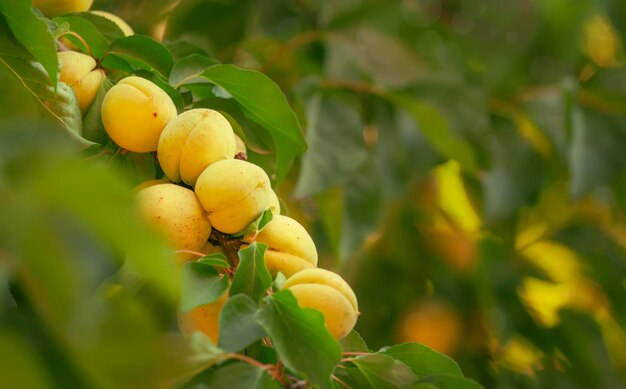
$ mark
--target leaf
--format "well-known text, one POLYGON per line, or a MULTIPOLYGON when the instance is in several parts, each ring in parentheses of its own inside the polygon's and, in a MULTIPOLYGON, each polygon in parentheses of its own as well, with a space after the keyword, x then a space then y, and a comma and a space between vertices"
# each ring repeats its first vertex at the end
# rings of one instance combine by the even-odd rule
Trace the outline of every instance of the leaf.
POLYGON ((340 343, 343 351, 346 352, 370 352, 365 342, 361 336, 354 330, 351 330, 344 338, 340 339, 340 343))
POLYGON ((265 332, 256 321, 256 315, 259 310, 256 303, 246 295, 242 294, 238 294, 229 298, 220 312, 219 321, 219 339, 218 344, 220 348, 227 351, 236 352, 242 350, 255 341, 265 336, 265 332))
POLYGON ((288 290, 282 290, 265 299, 266 305, 258 315, 258 322, 268 334, 280 358, 287 367, 293 371, 301 373, 308 379, 311 384, 324 388, 329 388, 331 374, 341 358, 341 347, 338 342, 330 333, 325 326, 323 316, 319 311, 313 309, 300 307, 292 293, 288 290))
POLYGON ((233 296, 242 292, 250 297, 257 302, 265 293, 271 284, 272 279, 266 267, 264 257, 267 246, 266 244, 254 242, 247 248, 240 250, 238 254, 240 261, 234 275, 232 284, 228 295, 233 296))
POLYGON ((543 182, 545 173, 545 163, 526 141, 525 143, 518 134, 510 121, 501 117, 494 116, 493 123, 494 128, 498 129, 497 133, 493 135, 491 153, 491 168, 487 173, 484 179, 484 207, 485 219, 490 223, 500 222, 514 215, 522 206, 532 203, 537 196, 543 182))
POLYGON ((414 119, 418 124, 420 129, 432 145, 442 156, 456 160, 469 172, 476 173, 478 169, 476 158, 473 149, 453 132, 447 119, 433 105, 419 101, 409 96, 398 94, 386 96, 390 102, 407 111, 414 119))
POLYGON ((173 58, 169 51, 162 44, 147 36, 136 35, 115 39, 109 47, 108 54, 102 63, 105 68, 109 65, 114 68, 118 68, 114 59, 121 59, 131 66, 132 70, 145 70, 158 72, 166 80, 173 66, 173 58))
POLYGON ((401 361, 409 367, 415 373, 417 377, 423 377, 432 374, 443 374, 457 376, 462 376, 462 372, 456 362, 449 357, 433 350, 426 346, 416 343, 405 343, 383 348, 378 353, 387 355, 401 361))
POLYGON ((418 379, 416 375, 404 363, 389 356, 381 354, 373 354, 365 356, 360 356, 352 359, 351 363, 357 368, 355 369, 347 369, 347 374, 355 379, 355 381, 361 383, 360 387, 369 387, 373 389, 386 388, 406 388, 417 383, 418 379))
POLYGON ((213 267, 230 268, 231 266, 227 261, 225 255, 220 253, 217 253, 199 258, 196 262, 209 265, 213 267))
POLYGON ((216 60, 200 54, 192 54, 176 61, 169 76, 169 82, 171 86, 178 88, 183 84, 187 84, 193 81, 196 82, 208 82, 199 76, 209 67, 218 63, 216 60))
POLYGON ((237 101, 246 117, 266 128, 270 133, 275 143, 277 164, 276 169, 276 177, 270 177, 280 182, 286 177, 294 158, 306 150, 306 144, 296 116, 279 87, 265 75, 257 71, 241 69, 233 65, 214 65, 204 71, 201 76, 222 88, 231 95, 233 99, 237 101))
POLYGON ((96 58, 102 58, 105 54, 110 46, 111 40, 104 35, 91 21, 86 19, 79 14, 72 14, 53 18, 56 23, 61 24, 65 23, 69 24, 70 31, 71 31, 81 36, 89 48, 85 47, 81 41, 72 35, 64 35, 64 37, 70 41, 84 52, 89 54, 89 49, 96 58))
POLYGON ((368 153, 363 140, 363 129, 365 125, 356 111, 345 103, 337 99, 324 98, 317 96, 310 100, 307 111, 308 123, 308 128, 306 136, 309 148, 302 161, 301 171, 294 192, 297 197, 304 197, 320 193, 335 185, 344 183, 367 161, 368 153))
POLYGON ((48 75, 51 85, 56 89, 58 78, 58 60, 54 38, 47 25, 46 21, 34 13, 30 1, 0 1, 0 11, 4 16, 9 27, 15 37, 32 55, 38 62, 42 64, 48 75))
POLYGON ((214 371, 206 381, 202 387, 220 389, 233 389, 237 388, 256 389, 278 389, 282 387, 270 377, 264 369, 241 362, 236 362, 220 367, 214 371))
POLYGON ((103 145, 107 143, 110 139, 104 128, 101 118, 101 109, 102 103, 106 94, 113 84, 108 78, 105 78, 99 88, 95 98, 85 115, 83 122, 83 137, 88 140, 103 145))
POLYGON ((0 96, 0 113, 4 118, 19 117, 29 117, 53 123, 67 141, 82 149, 89 147, 94 144, 81 137, 82 126, 80 112, 76 98, 71 88, 65 84, 59 83, 56 93, 51 85, 45 72, 41 65, 30 60, 30 55, 25 51, 21 51, 10 42, 5 35, 0 34, 0 81, 3 86, 4 93, 0 96))
POLYGON ((569 166, 571 176, 570 185, 570 191, 577 199, 595 189, 607 184, 621 173, 626 166, 626 162, 623 157, 623 150, 626 144, 626 136, 622 130, 626 122, 623 116, 609 115, 580 107, 574 107, 572 115, 572 138, 570 147, 569 166))
POLYGON ((124 33, 119 27, 116 23, 109 19, 100 15, 95 14, 91 12, 83 12, 79 13, 73 13, 71 16, 84 19, 92 24, 102 35, 107 40, 111 42, 119 38, 124 37, 124 33))
POLYGON ((437 388, 442 389, 484 389, 482 385, 470 379, 461 376, 440 374, 426 376, 418 382, 420 383, 415 387, 422 388, 419 385, 426 384, 434 384, 437 388))
POLYGON ((181 275, 181 287, 180 308, 183 313, 189 312, 193 309, 202 305, 210 304, 220 298, 228 288, 229 282, 228 277, 219 274, 211 265, 194 261, 184 263, 181 275))
POLYGON ((19 388, 43 388, 52 387, 53 382, 41 356, 37 349, 32 346, 23 336, 5 330, 0 332, 0 347, 3 351, 0 355, 0 373, 2 377, 3 386, 19 388))

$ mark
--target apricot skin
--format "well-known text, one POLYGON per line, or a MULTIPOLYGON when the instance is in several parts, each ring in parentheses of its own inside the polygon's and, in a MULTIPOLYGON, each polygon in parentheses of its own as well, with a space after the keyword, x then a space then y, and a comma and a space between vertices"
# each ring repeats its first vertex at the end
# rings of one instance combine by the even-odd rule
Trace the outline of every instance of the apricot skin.
POLYGON ((207 213, 212 226, 221 232, 233 234, 242 230, 261 215, 269 206, 271 189, 270 181, 266 173, 260 167, 245 161, 234 159, 226 159, 211 164, 201 173, 196 182, 195 192, 198 199, 207 213))
POLYGON ((272 220, 260 231, 255 234, 251 234, 244 236, 244 242, 251 243, 254 241, 267 244, 268 248, 265 255, 265 261, 269 272, 274 275, 281 271, 287 278, 298 272, 304 269, 317 267, 318 257, 315 245, 312 239, 304 227, 295 220, 286 216, 280 215, 274 215, 272 220))
MULTIPOLYGON (((141 214, 160 231, 164 234, 173 249, 182 250, 198 251, 202 249, 211 234, 212 229, 204 211, 191 190, 171 183, 165 183, 149 186, 141 190, 136 194, 141 214)), ((194 255, 179 253, 178 258, 183 261, 193 257, 194 255)))
POLYGON ((161 167, 169 179, 175 182, 182 181, 189 185, 193 186, 201 172, 211 164, 219 160, 234 158, 236 151, 236 144, 235 135, 229 122, 218 111, 201 108, 187 111, 179 115, 167 124, 160 136, 158 146, 158 157, 161 167))
POLYGON ((147 152, 156 151, 160 135, 165 127, 177 114, 176 107, 169 96, 155 84, 148 80, 134 76, 130 76, 121 80, 107 92, 102 104, 102 122, 107 133, 114 142, 124 149, 136 152, 147 152))
POLYGON ((218 300, 210 304, 203 305, 195 308, 187 313, 178 312, 178 322, 180 330, 182 334, 190 334, 196 331, 200 331, 209 337, 216 345, 219 337, 219 315, 228 298, 228 292, 225 292, 218 300))
POLYGON ((77 12, 83 12, 89 10, 94 0, 33 0, 32 4, 42 12, 46 17, 51 18, 68 13, 77 12))
POLYGON ((96 65, 96 60, 92 57, 82 53, 71 51, 58 52, 58 57, 61 65, 60 80, 72 87, 78 101, 81 112, 84 115, 91 105, 105 77, 104 72, 100 69, 95 69, 96 65))
POLYGON ((324 323, 334 337, 340 339, 347 335, 352 329, 356 323, 358 315, 358 307, 356 297, 348 284, 339 275, 324 269, 315 268, 303 270, 290 277, 284 284, 283 288, 291 291, 301 307, 313 308, 321 312, 324 317, 324 323))

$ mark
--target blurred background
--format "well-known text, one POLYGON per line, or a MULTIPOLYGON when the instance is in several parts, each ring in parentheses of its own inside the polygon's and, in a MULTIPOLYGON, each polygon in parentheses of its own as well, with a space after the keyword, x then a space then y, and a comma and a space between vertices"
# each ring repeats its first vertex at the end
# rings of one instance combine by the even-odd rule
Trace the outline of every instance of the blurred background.
MULTIPOLYGON (((340 0, 230 0, 96 0, 93 9, 112 11, 127 21, 138 32, 163 41, 177 58, 193 53, 205 53, 220 61, 262 71, 281 86, 304 127, 309 149, 277 189, 287 211, 312 233, 320 254, 320 266, 340 272, 355 289, 362 313, 356 328, 372 349, 404 341, 421 342, 456 359, 465 374, 489 388, 622 388, 626 382, 626 71, 623 43, 626 35, 626 2, 619 0, 340 0)), ((93 307, 94 293, 116 293, 100 283, 117 266, 109 247, 134 241, 123 233, 106 235, 106 219, 51 195, 57 183, 31 185, 11 176, 23 158, 52 152, 47 146, 27 154, 4 157, 3 181, 15 183, 0 224, 5 241, 0 252, 0 280, 14 271, 1 260, 4 251, 25 252, 16 237, 34 223, 41 232, 27 272, 20 271, 21 283, 7 297, 6 307, 23 298, 44 312, 41 323, 24 328, 24 313, 5 316, 5 332, 0 332, 0 350, 24 345, 21 359, 40 367, 50 381, 118 383, 133 375, 136 385, 155 383, 154 364, 171 365, 173 357, 164 353, 157 339, 172 301, 166 297, 168 285, 160 275, 166 265, 154 265, 159 252, 143 253, 133 265, 153 275, 158 287, 118 301, 98 314, 108 318, 107 327, 81 307, 93 307), (41 270, 43 256, 78 258, 86 252, 102 257, 88 265, 59 262, 60 269, 41 270), (69 254, 57 244, 52 232, 73 242, 69 254), (135 350, 121 361, 112 361, 122 346, 135 350), (8 218, 11 204, 23 204, 20 215, 8 218), (61 288, 58 296, 48 296, 45 286, 61 288), (78 217, 58 218, 58 210, 78 217), (82 239, 66 237, 77 232, 82 239)), ((106 186, 93 172, 80 170, 65 179, 93 184, 93 193, 75 193, 76 198, 113 196, 123 196, 114 176, 106 186)), ((261 162, 267 147, 250 135, 248 146, 261 162)), ((128 211, 115 208, 120 219, 128 211)))

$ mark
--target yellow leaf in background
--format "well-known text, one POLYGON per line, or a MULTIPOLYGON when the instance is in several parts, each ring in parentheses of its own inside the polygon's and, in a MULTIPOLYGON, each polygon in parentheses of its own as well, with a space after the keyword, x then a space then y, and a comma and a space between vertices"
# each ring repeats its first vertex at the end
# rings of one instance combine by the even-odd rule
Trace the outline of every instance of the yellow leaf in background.
POLYGON ((617 65, 617 55, 620 45, 619 38, 611 25, 604 16, 596 15, 587 22, 585 26, 584 46, 588 54, 596 64, 602 67, 609 67, 617 65))
POLYGON ((530 376, 534 376, 534 371, 543 367, 544 354, 529 342, 523 338, 518 336, 514 336, 501 348, 496 356, 497 363, 507 369, 525 374, 530 376))
POLYGON ((438 208, 447 215, 456 226, 466 232, 474 232, 478 231, 481 225, 481 221, 472 204, 466 191, 462 180, 460 164, 454 160, 450 160, 436 168, 433 173, 436 180, 438 189, 437 204, 438 208))
POLYGON ((557 282, 564 282, 573 280, 582 276, 581 271, 580 259, 574 251, 564 245, 551 241, 544 240, 535 243, 527 247, 521 251, 522 256, 536 267, 544 272, 548 277, 557 282))
POLYGON ((559 315, 558 311, 565 306, 566 306, 570 299, 570 288, 564 284, 556 284, 540 280, 536 278, 528 277, 522 280, 522 286, 518 292, 522 301, 536 321, 547 327, 552 327, 559 323, 559 315))
POLYGON ((515 115, 515 121, 517 129, 521 136, 527 140, 534 149, 545 156, 552 157, 552 146, 550 142, 537 125, 524 115, 522 113, 515 115))

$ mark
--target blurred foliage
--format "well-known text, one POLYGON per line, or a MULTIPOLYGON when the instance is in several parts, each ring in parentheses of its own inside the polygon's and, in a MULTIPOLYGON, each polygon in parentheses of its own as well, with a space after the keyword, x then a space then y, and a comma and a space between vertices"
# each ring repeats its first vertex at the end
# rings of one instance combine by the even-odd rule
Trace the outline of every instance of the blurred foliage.
MULTIPOLYGON (((292 216, 304 222, 317 244, 322 267, 338 269, 356 290, 362 312, 356 328, 372 349, 402 341, 418 341, 455 357, 465 375, 491 388, 526 387, 623 387, 626 380, 626 156, 626 65, 623 44, 626 38, 626 8, 620 0, 523 0, 512 2, 489 0, 287 0, 283 1, 165 0, 96 0, 93 8, 116 12, 137 31, 164 42, 175 61, 192 53, 208 55, 221 62, 261 71, 282 87, 304 128, 309 149, 276 189, 292 216)), ((50 132, 73 138, 73 119, 18 89, 20 81, 0 71, 4 94, 0 101, 0 214, 0 377, 14 377, 21 387, 78 386, 151 387, 177 379, 194 369, 175 352, 190 345, 175 345, 161 334, 172 326, 174 285, 158 243, 133 215, 127 183, 96 163, 70 164, 73 154, 32 130, 33 123, 8 120, 37 117, 47 121, 50 132), (124 267, 120 248, 136 250, 124 267), (138 282, 135 267, 150 278, 138 282), (119 351, 130 344, 137 355, 119 351), (118 231, 104 228, 114 220, 118 231), (12 310, 16 302, 27 308, 12 310)), ((44 89, 37 79, 45 73, 1 33, 0 64, 44 89)), ((253 161, 266 166, 271 140, 232 106, 253 151, 253 161)), ((365 370, 391 362, 382 355, 359 366, 365 370)), ((150 60, 128 65, 151 72, 150 60)), ((120 59, 133 46, 130 41, 118 51, 120 59)), ((250 369, 234 363, 227 368, 242 372, 250 369)), ((198 96, 205 91, 201 85, 189 85, 198 96)), ((196 351, 210 362, 210 351, 196 351)))

